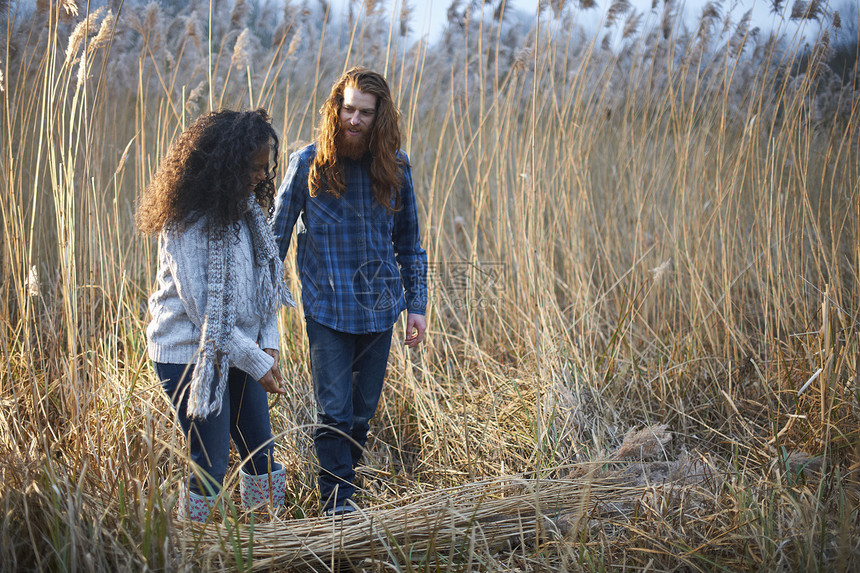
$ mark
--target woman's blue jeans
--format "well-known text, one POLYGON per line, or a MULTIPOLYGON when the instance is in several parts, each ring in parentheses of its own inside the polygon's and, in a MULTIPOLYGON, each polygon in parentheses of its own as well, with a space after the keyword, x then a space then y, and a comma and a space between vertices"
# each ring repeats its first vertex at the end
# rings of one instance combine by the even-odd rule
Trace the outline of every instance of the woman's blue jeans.
POLYGON ((314 442, 319 463, 318 482, 322 508, 327 509, 351 497, 354 491, 355 468, 360 461, 367 438, 369 423, 378 405, 388 360, 393 329, 380 333, 352 334, 335 331, 306 317, 311 369, 317 410, 317 426, 314 432, 314 442))
POLYGON ((231 438, 243 462, 242 469, 252 475, 263 474, 281 468, 273 459, 274 446, 271 431, 267 394, 258 381, 240 369, 230 368, 221 411, 218 415, 212 413, 205 419, 189 419, 186 412, 188 392, 193 365, 161 363, 155 363, 155 369, 164 389, 171 398, 179 423, 186 438, 191 460, 197 466, 189 481, 189 490, 196 494, 211 496, 219 492, 227 470, 231 438))

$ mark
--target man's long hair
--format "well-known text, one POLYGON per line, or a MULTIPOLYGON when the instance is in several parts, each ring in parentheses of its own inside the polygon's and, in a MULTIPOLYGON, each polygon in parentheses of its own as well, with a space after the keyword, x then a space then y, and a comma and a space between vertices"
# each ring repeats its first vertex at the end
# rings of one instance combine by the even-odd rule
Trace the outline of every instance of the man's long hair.
POLYGON ((153 179, 140 196, 135 219, 138 229, 145 234, 156 234, 166 227, 181 229, 204 215, 210 218, 210 224, 219 232, 237 224, 245 209, 245 200, 251 180, 253 155, 266 145, 270 145, 271 164, 267 178, 254 188, 254 195, 264 210, 272 214, 275 189, 273 181, 277 167, 278 138, 264 109, 252 111, 240 111, 225 110, 207 113, 195 120, 173 143, 162 160, 153 179))
POLYGON ((401 144, 399 124, 399 112, 393 102, 388 84, 381 75, 362 67, 354 67, 343 74, 334 85, 328 98, 319 111, 322 117, 314 162, 310 167, 308 181, 310 194, 315 197, 320 190, 325 190, 340 198, 346 191, 344 171, 338 160, 336 140, 341 128, 339 116, 344 100, 344 90, 348 87, 377 97, 376 111, 368 142, 371 159, 369 174, 376 200, 390 211, 400 209, 399 190, 403 181, 403 161, 397 154, 401 144))

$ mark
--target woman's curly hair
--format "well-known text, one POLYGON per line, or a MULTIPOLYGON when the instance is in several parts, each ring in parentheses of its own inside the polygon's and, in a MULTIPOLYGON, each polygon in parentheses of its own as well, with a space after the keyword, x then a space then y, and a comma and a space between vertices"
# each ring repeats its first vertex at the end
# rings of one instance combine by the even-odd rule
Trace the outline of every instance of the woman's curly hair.
POLYGON ((224 110, 207 113, 196 120, 174 141, 162 161, 153 179, 141 195, 135 217, 137 228, 145 234, 156 234, 166 228, 183 229, 203 215, 210 217, 213 228, 225 230, 238 222, 244 211, 244 205, 251 180, 254 154, 264 146, 270 146, 271 165, 266 178, 254 188, 255 197, 262 207, 272 216, 275 190, 274 181, 279 149, 278 138, 264 109, 241 111, 224 110))
POLYGON ((344 101, 344 90, 348 87, 377 97, 376 112, 369 139, 369 151, 372 157, 369 173, 375 196, 378 202, 390 211, 393 197, 395 210, 399 209, 400 203, 399 190, 403 181, 403 160, 396 154, 400 150, 401 140, 399 125, 400 115, 392 99, 390 89, 384 77, 377 73, 362 67, 354 67, 343 74, 334 85, 329 96, 319 111, 322 117, 315 158, 310 168, 308 182, 311 195, 315 196, 322 188, 339 198, 346 192, 343 168, 339 165, 336 140, 341 127, 339 115, 344 101))

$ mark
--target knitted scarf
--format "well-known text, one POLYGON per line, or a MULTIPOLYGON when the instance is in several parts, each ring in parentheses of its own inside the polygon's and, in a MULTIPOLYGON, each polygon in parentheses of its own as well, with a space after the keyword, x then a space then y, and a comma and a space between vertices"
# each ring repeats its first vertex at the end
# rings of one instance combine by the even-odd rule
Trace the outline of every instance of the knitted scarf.
MULTIPOLYGON (((220 414, 230 366, 229 352, 236 315, 236 279, 234 270, 234 238, 232 233, 209 228, 207 306, 201 331, 200 349, 191 380, 186 414, 191 418, 206 418, 210 413, 220 414)), ((259 319, 265 320, 277 311, 281 305, 296 306, 283 278, 283 269, 278 250, 264 214, 255 198, 251 196, 244 216, 250 231, 258 280, 256 287, 256 306, 259 319)))

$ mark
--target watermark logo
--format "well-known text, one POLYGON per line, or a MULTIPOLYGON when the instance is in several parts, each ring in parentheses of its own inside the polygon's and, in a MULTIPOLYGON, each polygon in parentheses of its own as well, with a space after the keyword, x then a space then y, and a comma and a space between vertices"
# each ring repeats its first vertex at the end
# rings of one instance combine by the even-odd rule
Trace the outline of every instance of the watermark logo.
POLYGON ((484 261, 442 261, 428 264, 428 284, 438 295, 437 305, 455 311, 467 309, 486 309, 498 303, 505 273, 505 264, 500 262, 484 261))
MULTIPOLYGON (((486 309, 498 303, 505 275, 505 264, 500 262, 476 261, 443 261, 428 263, 428 292, 433 290, 435 302, 438 307, 456 311, 468 309, 486 309)), ((357 269, 353 276, 353 286, 356 303, 362 308, 375 312, 387 311, 396 307, 403 293, 403 286, 399 269, 395 264, 384 261, 369 261, 357 269)))
POLYGON ((384 261, 369 261, 360 266, 353 275, 353 287, 357 304, 364 309, 376 312, 388 311, 396 306, 403 292, 400 272, 395 264, 384 261))

